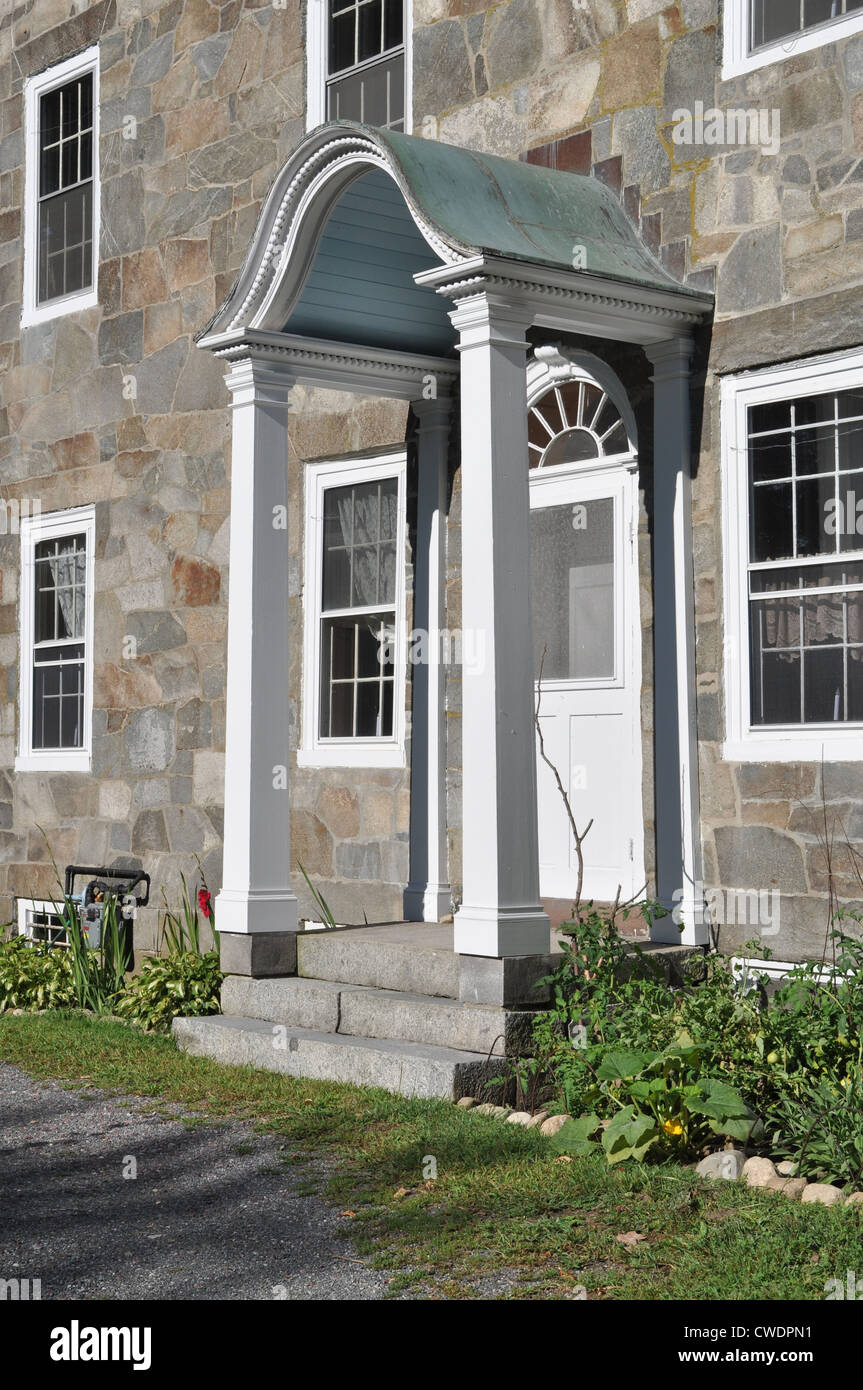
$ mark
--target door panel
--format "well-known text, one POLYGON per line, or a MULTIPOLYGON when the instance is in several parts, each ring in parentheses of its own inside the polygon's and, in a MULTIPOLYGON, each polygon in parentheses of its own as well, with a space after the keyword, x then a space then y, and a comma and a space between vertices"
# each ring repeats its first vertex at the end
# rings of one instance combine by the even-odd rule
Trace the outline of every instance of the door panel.
MULTIPOLYGON (((643 825, 641 804, 640 671, 636 618, 637 580, 632 522, 636 496, 634 480, 629 470, 621 467, 566 478, 531 480, 531 542, 535 672, 544 656, 540 716, 545 751, 562 778, 579 830, 594 820, 584 843, 585 872, 583 897, 612 901, 619 887, 624 899, 640 890, 643 880, 643 825)), ((577 885, 577 860, 567 814, 552 771, 538 756, 538 796, 541 893, 546 897, 573 898, 577 885)))

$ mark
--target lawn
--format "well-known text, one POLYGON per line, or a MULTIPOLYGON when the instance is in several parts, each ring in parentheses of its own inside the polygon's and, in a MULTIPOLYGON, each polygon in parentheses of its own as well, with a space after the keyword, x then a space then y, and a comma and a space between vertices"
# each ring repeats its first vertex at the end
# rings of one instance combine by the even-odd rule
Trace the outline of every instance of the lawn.
POLYGON ((286 1137, 307 1186, 337 1204, 358 1252, 380 1267, 402 1271, 390 1287, 394 1293, 411 1283, 420 1297, 463 1298, 496 1296, 495 1278, 502 1275, 510 1296, 532 1299, 583 1297, 608 1300, 825 1299, 825 1280, 858 1268, 863 1237, 863 1206, 828 1209, 801 1205, 775 1192, 752 1191, 737 1183, 707 1185, 686 1169, 666 1164, 608 1166, 603 1156, 563 1159, 537 1134, 439 1102, 402 1099, 379 1091, 223 1066, 179 1052, 171 1041, 74 1011, 0 1017, 0 1058, 34 1075, 146 1099, 145 1104, 180 1103, 192 1118, 212 1123, 230 1115, 286 1137))

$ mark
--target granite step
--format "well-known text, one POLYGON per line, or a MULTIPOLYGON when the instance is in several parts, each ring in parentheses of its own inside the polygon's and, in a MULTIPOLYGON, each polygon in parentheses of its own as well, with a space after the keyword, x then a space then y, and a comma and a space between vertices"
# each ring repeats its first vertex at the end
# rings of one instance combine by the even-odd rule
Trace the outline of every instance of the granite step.
POLYGON ((485 1082, 504 1072, 505 1060, 467 1051, 391 1039, 376 1039, 297 1028, 288 1029, 264 1020, 231 1016, 175 1018, 172 1033, 182 1051, 230 1065, 246 1065, 291 1076, 376 1087, 407 1097, 454 1100, 476 1092, 485 1082))
POLYGON ((506 1009, 407 991, 390 990, 304 977, 283 977, 267 979, 228 975, 223 982, 221 999, 223 1015, 248 1017, 326 1033, 389 1039, 493 1055, 522 1055, 529 1054, 534 1011, 506 1009))

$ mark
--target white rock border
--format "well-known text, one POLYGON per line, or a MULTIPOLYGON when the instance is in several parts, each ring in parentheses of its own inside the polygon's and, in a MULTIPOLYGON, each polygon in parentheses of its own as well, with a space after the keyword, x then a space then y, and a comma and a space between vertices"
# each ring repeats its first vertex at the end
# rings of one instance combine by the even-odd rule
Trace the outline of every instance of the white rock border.
MULTIPOLYGON (((796 1163, 782 1160, 777 1166, 771 1159, 761 1156, 746 1156, 743 1151, 732 1147, 709 1154, 695 1166, 695 1174, 707 1180, 743 1181, 748 1187, 777 1191, 804 1204, 819 1204, 827 1206, 855 1206, 863 1204, 863 1191, 847 1192, 835 1185, 809 1181, 796 1175, 796 1163)), ((475 1097, 463 1096, 455 1102, 456 1107, 491 1116, 527 1129, 538 1128, 541 1135, 550 1138, 557 1134, 571 1116, 567 1113, 550 1115, 547 1110, 540 1109, 536 1114, 490 1103, 479 1103, 475 1097)))

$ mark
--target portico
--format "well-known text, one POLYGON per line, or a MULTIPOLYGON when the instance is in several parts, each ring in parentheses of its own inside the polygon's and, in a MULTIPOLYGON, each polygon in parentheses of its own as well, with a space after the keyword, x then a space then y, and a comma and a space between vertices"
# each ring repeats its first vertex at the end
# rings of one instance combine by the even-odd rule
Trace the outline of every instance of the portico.
MULTIPOLYGON (((224 873, 216 908, 222 940, 243 945, 275 974, 290 974, 298 920, 290 851, 292 711, 290 693, 288 418, 295 387, 316 386, 410 402, 416 421, 417 516, 413 624, 433 635, 445 625, 445 538, 448 446, 455 400, 461 472, 461 628, 482 635, 483 658, 462 671, 462 892, 454 923, 454 949, 460 956, 500 960, 548 954, 550 925, 540 900, 529 517, 527 385, 531 330, 636 344, 644 349, 654 385, 654 578, 656 857, 657 896, 670 908, 680 903, 683 935, 670 917, 656 922, 656 939, 697 944, 705 939, 696 887, 702 880, 695 731, 694 632, 691 563, 689 373, 692 331, 713 307, 710 297, 678 284, 653 260, 609 191, 596 181, 350 123, 321 126, 306 137, 285 165, 269 194, 235 287, 198 342, 225 362, 233 416, 224 873)), ((442 674, 436 641, 429 644, 428 659, 414 669, 411 732, 410 876, 405 888, 405 917, 436 923, 449 907, 442 674)))

